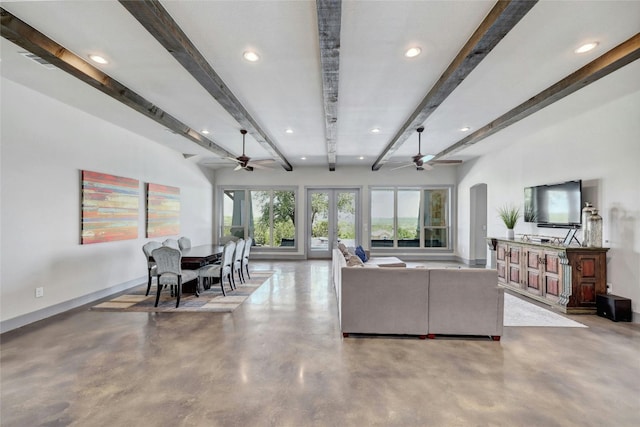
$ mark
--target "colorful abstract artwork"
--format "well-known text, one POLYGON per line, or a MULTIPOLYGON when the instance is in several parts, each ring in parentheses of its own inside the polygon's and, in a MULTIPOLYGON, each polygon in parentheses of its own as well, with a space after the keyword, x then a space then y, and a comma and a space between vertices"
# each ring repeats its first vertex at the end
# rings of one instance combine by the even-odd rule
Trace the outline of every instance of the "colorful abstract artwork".
POLYGON ((175 187, 166 186, 157 184, 147 183, 147 228, 146 233, 148 238, 152 238, 164 236, 178 235, 180 231, 180 189, 175 187))
POLYGON ((128 178, 88 171, 82 171, 82 209, 81 244, 87 244, 132 239, 136 239, 138 235, 139 203, 139 180, 128 178))

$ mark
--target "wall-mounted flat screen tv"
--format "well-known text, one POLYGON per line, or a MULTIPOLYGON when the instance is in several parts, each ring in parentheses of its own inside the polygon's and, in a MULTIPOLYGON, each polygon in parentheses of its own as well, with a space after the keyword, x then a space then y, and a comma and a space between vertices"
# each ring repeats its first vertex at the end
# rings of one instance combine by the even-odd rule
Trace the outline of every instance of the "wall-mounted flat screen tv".
POLYGON ((524 218, 525 222, 535 223, 540 227, 577 228, 581 226, 582 192, 582 184, 581 180, 574 180, 561 183, 535 186, 525 188, 525 203, 524 218))

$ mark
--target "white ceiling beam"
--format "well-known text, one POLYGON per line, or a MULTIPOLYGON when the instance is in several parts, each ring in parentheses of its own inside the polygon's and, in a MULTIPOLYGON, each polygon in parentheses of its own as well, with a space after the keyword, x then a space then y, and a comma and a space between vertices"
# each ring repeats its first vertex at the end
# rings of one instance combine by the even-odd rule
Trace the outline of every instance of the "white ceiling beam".
POLYGON ((335 171, 336 162, 338 105, 339 67, 341 20, 341 0, 316 0, 319 37, 324 110, 325 116, 325 136, 329 168, 330 171, 335 171))

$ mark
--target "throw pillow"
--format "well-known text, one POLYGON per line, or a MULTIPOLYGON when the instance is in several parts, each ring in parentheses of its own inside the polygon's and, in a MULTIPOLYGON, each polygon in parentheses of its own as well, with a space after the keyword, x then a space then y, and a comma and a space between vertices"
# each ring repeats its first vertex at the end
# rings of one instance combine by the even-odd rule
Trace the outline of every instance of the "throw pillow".
POLYGON ((351 267, 358 266, 364 266, 362 261, 358 256, 354 255, 350 255, 348 259, 347 260, 347 266, 351 267))
POLYGON ((362 246, 360 245, 358 246, 357 246, 355 250, 355 254, 363 261, 361 262, 367 262, 368 260, 367 256, 362 246))
POLYGON ((349 254, 347 248, 343 243, 339 243, 338 246, 338 248, 343 255, 347 258, 349 254))

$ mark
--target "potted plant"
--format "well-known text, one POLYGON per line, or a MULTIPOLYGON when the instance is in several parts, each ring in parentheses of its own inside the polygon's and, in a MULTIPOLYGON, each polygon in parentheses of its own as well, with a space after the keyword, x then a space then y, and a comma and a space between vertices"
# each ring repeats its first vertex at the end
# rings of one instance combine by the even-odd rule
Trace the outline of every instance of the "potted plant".
POLYGON ((507 228, 507 238, 512 239, 514 238, 514 228, 518 221, 520 217, 520 208, 510 205, 505 205, 498 209, 499 216, 502 220, 507 228))

